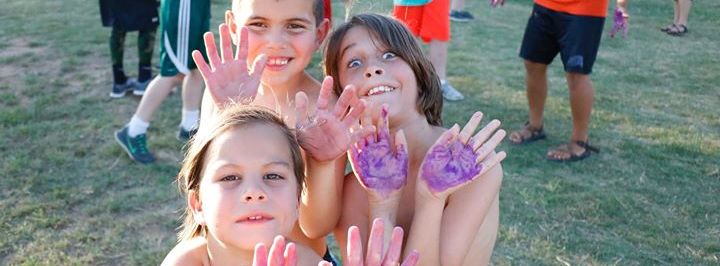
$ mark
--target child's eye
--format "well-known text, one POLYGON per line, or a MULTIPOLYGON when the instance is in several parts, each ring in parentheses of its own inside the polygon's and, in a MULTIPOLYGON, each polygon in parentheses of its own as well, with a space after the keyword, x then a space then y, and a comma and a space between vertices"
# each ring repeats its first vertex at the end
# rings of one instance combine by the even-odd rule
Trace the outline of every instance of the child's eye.
POLYGON ((292 23, 287 26, 287 29, 293 32, 299 32, 303 31, 306 27, 304 25, 292 23))
POLYGON ((271 180, 283 180, 286 178, 282 176, 277 174, 267 174, 263 177, 266 179, 271 180))
POLYGON ((397 55, 395 53, 391 52, 385 52, 384 54, 383 52, 382 58, 386 60, 391 59, 397 57, 397 55))
POLYGON ((220 181, 233 181, 240 180, 241 178, 241 177, 234 175, 227 175, 229 176, 225 176, 220 179, 220 181))
POLYGON ((263 29, 267 27, 267 25, 261 22, 252 22, 247 24, 248 28, 256 30, 263 29))
POLYGON ((356 59, 352 59, 354 60, 350 60, 350 61, 347 65, 348 68, 352 68, 361 66, 361 64, 360 60, 356 59))

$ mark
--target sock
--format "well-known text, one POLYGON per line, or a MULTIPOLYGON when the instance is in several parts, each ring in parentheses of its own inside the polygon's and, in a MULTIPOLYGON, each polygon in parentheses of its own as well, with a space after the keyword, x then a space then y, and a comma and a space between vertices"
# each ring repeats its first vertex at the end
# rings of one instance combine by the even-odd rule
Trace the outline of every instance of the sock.
POLYGON ((199 118, 199 114, 200 114, 199 110, 187 110, 183 109, 182 112, 182 116, 181 125, 184 130, 189 131, 198 127, 199 118))
POLYGON ((125 84, 127 80, 127 78, 121 65, 113 65, 112 67, 113 73, 113 77, 115 85, 116 84, 125 84))
POLYGON ((446 83, 447 85, 447 81, 443 79, 439 80, 441 81, 441 84, 443 87, 446 83))
POLYGON ((145 82, 151 79, 152 77, 152 69, 150 65, 139 65, 138 68, 138 81, 141 82, 145 82))
POLYGON ((133 138, 139 135, 144 134, 146 133, 149 126, 149 122, 146 122, 134 115, 131 119, 129 123, 127 124, 128 128, 128 135, 132 138, 133 138))

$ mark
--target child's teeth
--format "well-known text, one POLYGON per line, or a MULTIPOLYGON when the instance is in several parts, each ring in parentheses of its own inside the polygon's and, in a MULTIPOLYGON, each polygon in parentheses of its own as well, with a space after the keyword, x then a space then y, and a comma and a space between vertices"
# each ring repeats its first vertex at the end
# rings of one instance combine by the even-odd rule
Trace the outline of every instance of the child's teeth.
POLYGON ((387 86, 379 86, 372 89, 368 92, 368 95, 373 95, 378 94, 384 92, 388 92, 394 90, 394 88, 387 86))

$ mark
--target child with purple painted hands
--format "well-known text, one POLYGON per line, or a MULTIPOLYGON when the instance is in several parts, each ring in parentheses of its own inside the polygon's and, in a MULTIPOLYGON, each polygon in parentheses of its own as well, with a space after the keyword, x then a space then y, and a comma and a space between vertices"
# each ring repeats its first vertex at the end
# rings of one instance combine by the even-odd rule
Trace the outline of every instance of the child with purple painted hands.
MULTIPOLYGON (((382 110, 382 121, 373 139, 355 144, 349 153, 355 177, 346 177, 342 193, 340 220, 334 233, 340 246, 345 245, 349 238, 345 230, 348 226, 357 225, 361 232, 367 231, 373 219, 379 218, 408 230, 409 236, 405 241, 405 251, 416 249, 422 255, 417 265, 484 265, 489 263, 499 226, 499 195, 503 174, 500 161, 506 156, 504 152, 495 153, 494 149, 506 133, 499 129, 500 121, 491 121, 476 134, 482 115, 477 112, 462 131, 457 125, 449 129, 442 128, 441 116, 443 100, 439 78, 411 33, 403 24, 391 18, 376 14, 361 14, 353 17, 346 23, 336 28, 328 40, 325 50, 325 72, 336 80, 334 91, 339 96, 348 85, 353 85, 359 98, 366 101, 369 106, 388 106, 382 110), (371 160, 362 167, 363 153, 387 155, 388 161, 371 160), (373 177, 380 172, 380 178, 393 180, 390 185, 375 187, 373 177), (378 162, 394 162, 381 171, 372 167, 383 166, 378 162), (402 158, 406 149, 407 168, 401 167, 402 158), (389 148, 399 144, 405 148, 396 148, 391 152, 389 148)), ((339 200, 330 198, 331 203, 339 200)))

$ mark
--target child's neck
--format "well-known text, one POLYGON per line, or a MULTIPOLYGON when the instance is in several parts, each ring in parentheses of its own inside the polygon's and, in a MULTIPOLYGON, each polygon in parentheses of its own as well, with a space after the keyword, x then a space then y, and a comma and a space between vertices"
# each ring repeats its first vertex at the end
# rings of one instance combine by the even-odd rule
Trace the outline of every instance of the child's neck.
POLYGON ((270 84, 261 83, 258 93, 256 97, 261 98, 264 103, 272 103, 283 106, 289 106, 290 102, 294 101, 295 95, 298 92, 303 90, 312 81, 312 77, 304 71, 299 75, 292 77, 286 82, 282 84, 268 85, 270 84))
POLYGON ((217 266, 228 265, 239 265, 248 266, 252 265, 254 256, 254 250, 248 250, 236 249, 232 247, 228 246, 223 247, 221 244, 216 241, 209 238, 207 244, 207 251, 209 259, 211 265, 217 266))
POLYGON ((390 121, 390 126, 391 136, 395 136, 396 132, 403 129, 408 145, 408 151, 410 155, 411 165, 413 161, 418 162, 422 161, 428 149, 432 146, 439 135, 442 131, 442 128, 429 124, 425 116, 415 113, 399 121, 390 121))

